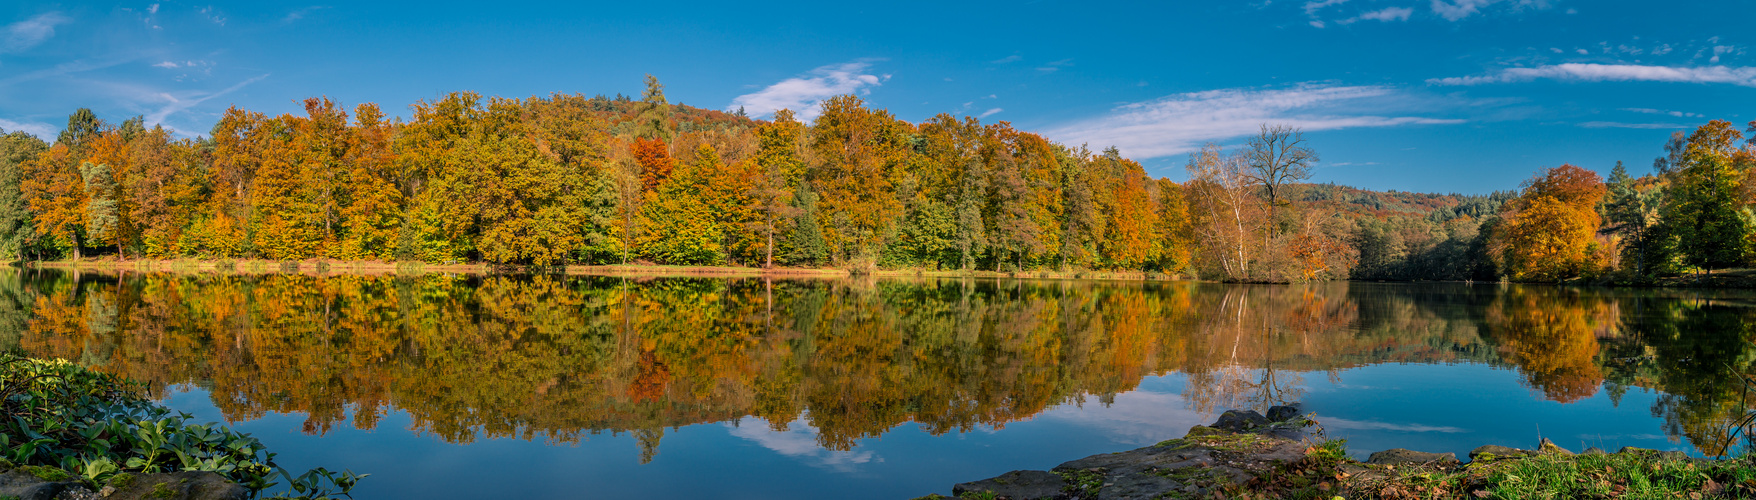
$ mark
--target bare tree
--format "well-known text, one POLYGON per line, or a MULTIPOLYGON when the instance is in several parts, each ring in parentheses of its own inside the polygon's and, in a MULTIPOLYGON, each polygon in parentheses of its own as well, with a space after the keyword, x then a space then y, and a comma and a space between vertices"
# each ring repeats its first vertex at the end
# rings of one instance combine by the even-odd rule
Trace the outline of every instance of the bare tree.
POLYGON ((1247 280, 1251 275, 1252 246, 1261 221, 1260 203, 1247 176, 1249 170, 1247 158, 1239 154, 1224 155, 1218 145, 1210 143, 1191 156, 1188 166, 1190 181, 1188 185, 1191 214, 1196 221, 1194 225, 1199 240, 1204 242, 1206 257, 1214 260, 1228 277, 1235 280, 1247 280))
POLYGON ((1300 129, 1288 126, 1263 124, 1258 135, 1249 140, 1245 152, 1250 168, 1245 174, 1246 180, 1260 187, 1268 199, 1271 212, 1277 207, 1285 203, 1286 184, 1311 178, 1311 164, 1318 161, 1318 154, 1305 143, 1300 129))

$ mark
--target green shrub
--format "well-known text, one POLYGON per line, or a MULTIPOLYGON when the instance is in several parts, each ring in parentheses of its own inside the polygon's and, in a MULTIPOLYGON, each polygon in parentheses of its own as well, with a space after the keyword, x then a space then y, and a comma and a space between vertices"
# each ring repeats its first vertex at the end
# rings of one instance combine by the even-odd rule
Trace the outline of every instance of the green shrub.
POLYGON ((193 416, 159 406, 141 396, 142 385, 112 375, 91 371, 63 360, 42 360, 0 355, 0 409, 8 418, 0 419, 0 459, 47 480, 79 478, 93 484, 132 481, 131 474, 185 471, 211 471, 258 492, 277 484, 276 478, 287 478, 290 490, 273 498, 321 499, 347 495, 357 480, 366 476, 349 472, 333 473, 319 467, 297 477, 274 464, 274 456, 258 440, 215 423, 197 424, 188 421, 193 416))

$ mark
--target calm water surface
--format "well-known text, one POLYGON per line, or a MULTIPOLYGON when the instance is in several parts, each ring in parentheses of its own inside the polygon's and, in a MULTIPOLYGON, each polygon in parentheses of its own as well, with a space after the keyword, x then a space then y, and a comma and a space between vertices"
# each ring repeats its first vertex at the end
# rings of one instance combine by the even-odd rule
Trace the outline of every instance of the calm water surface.
POLYGON ((0 273, 0 347, 67 359, 141 380, 167 405, 259 436, 290 470, 320 465, 373 473, 356 491, 357 498, 906 498, 949 490, 951 484, 1174 439, 1221 411, 1299 401, 1359 456, 1390 447, 1464 453, 1481 443, 1531 447, 1541 435, 1571 448, 1636 446, 1712 455, 1725 450, 1726 425, 1745 410, 1738 374, 1756 362, 1756 294, 1739 291, 1608 290, 1488 285, 1325 284, 1304 286, 953 280, 780 280, 672 278, 87 274, 27 271, 0 273))

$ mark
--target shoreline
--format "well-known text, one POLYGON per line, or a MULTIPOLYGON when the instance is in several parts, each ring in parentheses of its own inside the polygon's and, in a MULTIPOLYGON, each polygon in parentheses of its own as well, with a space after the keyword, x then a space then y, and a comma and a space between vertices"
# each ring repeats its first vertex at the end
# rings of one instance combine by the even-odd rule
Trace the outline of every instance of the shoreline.
MULTIPOLYGON (((1014 279, 1163 282, 1168 281, 1188 281, 1209 283, 1286 285, 1294 283, 1264 282, 1232 282, 1192 279, 1183 276, 1141 271, 1057 271, 1043 270, 1020 272, 969 270, 882 269, 856 273, 847 269, 784 267, 767 268, 736 266, 678 266, 650 264, 573 265, 559 266, 505 266, 483 263, 444 263, 330 260, 279 261, 262 259, 141 259, 123 260, 99 258, 95 259, 10 262, 16 267, 84 271, 262 275, 273 274, 335 275, 440 274, 490 275, 495 274, 559 274, 585 276, 698 277, 752 277, 830 279, 857 277, 1014 279)), ((1506 285, 1611 288, 1756 289, 1756 271, 1732 270, 1700 275, 1685 275, 1627 281, 1614 280, 1559 282, 1460 281, 1358 279, 1336 280, 1357 283, 1506 285)))
POLYGON ((538 266, 500 266, 482 263, 437 264, 418 262, 355 261, 333 260, 278 261, 261 259, 138 259, 132 260, 87 259, 76 261, 63 260, 13 262, 12 265, 28 269, 52 269, 81 271, 146 272, 197 274, 344 274, 361 275, 446 273, 479 275, 536 273, 599 276, 828 278, 865 277, 980 278, 1135 281, 1191 281, 1180 277, 1140 271, 1030 271, 1024 272, 920 270, 879 270, 857 273, 845 269, 784 267, 766 268, 735 266, 676 266, 649 264, 538 266))

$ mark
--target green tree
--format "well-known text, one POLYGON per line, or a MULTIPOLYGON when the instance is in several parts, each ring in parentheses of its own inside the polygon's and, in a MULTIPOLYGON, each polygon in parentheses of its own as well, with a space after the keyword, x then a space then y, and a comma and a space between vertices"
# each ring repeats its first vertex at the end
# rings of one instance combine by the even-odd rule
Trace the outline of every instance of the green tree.
POLYGON ((19 131, 7 133, 0 129, 0 256, 24 261, 25 251, 33 236, 32 218, 21 185, 25 163, 45 153, 49 148, 47 143, 29 134, 19 131))
POLYGON ((117 198, 117 183, 111 168, 107 164, 84 162, 80 169, 87 198, 85 228, 89 243, 96 243, 114 242, 119 245, 117 238, 121 223, 120 204, 117 198))
POLYGON ((1750 251, 1749 237, 1752 233, 1752 218, 1741 197, 1741 173, 1734 168, 1731 158, 1736 141, 1742 138, 1729 122, 1715 120, 1691 133, 1678 164, 1672 167, 1671 186, 1660 215, 1669 234, 1676 239, 1676 249, 1685 264, 1708 270, 1744 264, 1750 251))

